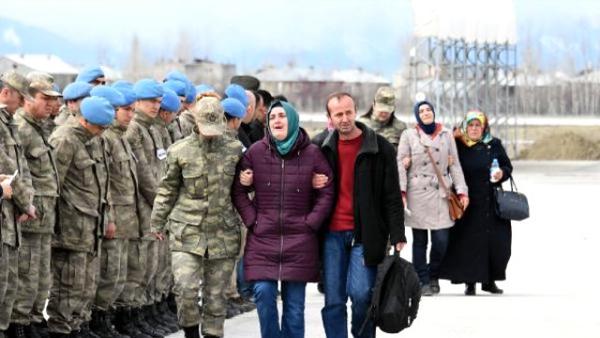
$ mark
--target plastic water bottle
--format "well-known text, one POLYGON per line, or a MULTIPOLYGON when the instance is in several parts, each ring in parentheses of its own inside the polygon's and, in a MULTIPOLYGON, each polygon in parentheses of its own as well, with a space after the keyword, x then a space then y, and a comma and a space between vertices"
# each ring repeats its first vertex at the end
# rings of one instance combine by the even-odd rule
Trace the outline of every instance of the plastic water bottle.
POLYGON ((495 173, 500 170, 499 164, 497 159, 495 158, 494 157, 490 170, 490 181, 493 183, 497 182, 498 180, 495 179, 494 176, 495 173))

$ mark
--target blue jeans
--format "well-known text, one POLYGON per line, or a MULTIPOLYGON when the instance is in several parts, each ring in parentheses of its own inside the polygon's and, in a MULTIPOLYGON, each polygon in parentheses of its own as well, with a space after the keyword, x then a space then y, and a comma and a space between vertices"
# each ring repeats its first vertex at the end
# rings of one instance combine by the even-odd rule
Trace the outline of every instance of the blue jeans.
POLYGON ((431 230, 412 229, 413 237, 412 255, 413 265, 423 286, 429 284, 431 279, 438 279, 439 273, 439 268, 447 250, 449 233, 449 229, 431 230), (429 259, 429 264, 427 264, 427 259, 426 255, 428 242, 428 232, 431 231, 431 247, 429 259))
POLYGON ((246 299, 250 299, 253 295, 253 283, 245 281, 243 266, 243 256, 238 261, 236 274, 237 272, 237 289, 238 293, 242 298, 246 299))
POLYGON ((321 312, 325 331, 327 338, 348 338, 347 312, 346 305, 349 296, 352 304, 351 334, 356 338, 369 338, 375 336, 375 328, 372 321, 368 322, 360 336, 359 331, 365 319, 370 302, 376 274, 376 266, 365 266, 363 255, 363 245, 353 243, 353 232, 349 231, 342 232, 326 232, 323 253, 323 270, 325 301, 325 305, 321 312))
POLYGON ((260 323, 261 338, 303 338, 305 331, 304 313, 306 282, 292 282, 282 281, 282 290, 281 294, 283 306, 283 311, 280 328, 277 304, 277 298, 278 282, 272 280, 254 281, 254 296, 260 323))

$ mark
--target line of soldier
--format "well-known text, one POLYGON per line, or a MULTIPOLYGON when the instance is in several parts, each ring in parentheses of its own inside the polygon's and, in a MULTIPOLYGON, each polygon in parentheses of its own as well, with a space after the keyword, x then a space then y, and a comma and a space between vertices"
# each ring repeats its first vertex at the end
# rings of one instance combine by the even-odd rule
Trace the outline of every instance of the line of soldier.
MULTIPOLYGON (((76 337, 159 338, 178 330, 185 319, 181 309, 178 315, 173 292, 177 293, 172 274, 170 246, 177 245, 176 241, 160 240, 151 233, 151 216, 159 182, 167 171, 167 150, 172 143, 194 133, 197 128, 196 89, 182 73, 175 71, 168 73, 163 84, 148 78, 134 84, 120 80, 109 86, 100 67, 90 67, 83 70, 74 82, 65 87, 61 94, 50 75, 36 72, 24 76, 14 71, 3 74, 0 79, 0 139, 1 173, 18 173, 3 195, 0 262, 0 337, 76 337), (44 308, 49 316, 47 323, 43 314, 44 308)), ((243 102, 224 103, 230 134, 235 136, 240 125, 256 140, 262 138, 261 118, 246 120, 259 122, 250 128, 241 118, 261 111, 264 124, 265 95, 253 94, 234 84, 226 95, 243 102)), ((227 309, 227 303, 216 309, 216 318, 255 308, 241 298, 235 285, 220 281, 229 288, 226 295, 238 306, 227 309)), ((218 96, 212 88, 200 87, 203 92, 197 97, 218 96)), ((220 337, 223 330, 207 326, 206 334, 220 337)), ((233 270, 225 280, 240 279, 233 270)))

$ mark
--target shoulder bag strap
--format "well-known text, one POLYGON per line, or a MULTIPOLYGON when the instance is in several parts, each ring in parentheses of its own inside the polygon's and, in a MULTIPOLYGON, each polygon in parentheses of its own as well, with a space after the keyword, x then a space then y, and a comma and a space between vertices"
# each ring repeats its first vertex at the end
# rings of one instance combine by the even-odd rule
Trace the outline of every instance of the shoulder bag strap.
POLYGON ((439 184, 439 185, 443 187, 446 192, 447 196, 450 196, 450 193, 444 181, 440 170, 436 164, 434 159, 428 146, 425 146, 426 151, 429 158, 438 178, 439 184))

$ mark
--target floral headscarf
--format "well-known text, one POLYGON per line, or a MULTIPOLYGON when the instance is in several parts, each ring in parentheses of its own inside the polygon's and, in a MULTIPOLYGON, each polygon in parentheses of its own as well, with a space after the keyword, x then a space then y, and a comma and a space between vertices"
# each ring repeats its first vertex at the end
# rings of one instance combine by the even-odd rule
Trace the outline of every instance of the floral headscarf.
POLYGON ((489 126, 488 119, 484 113, 479 111, 469 111, 466 115, 461 125, 461 135, 463 143, 469 147, 481 142, 485 144, 489 143, 492 139, 489 126), (484 129, 480 140, 472 140, 468 137, 467 128, 468 124, 475 119, 480 121, 484 129))

